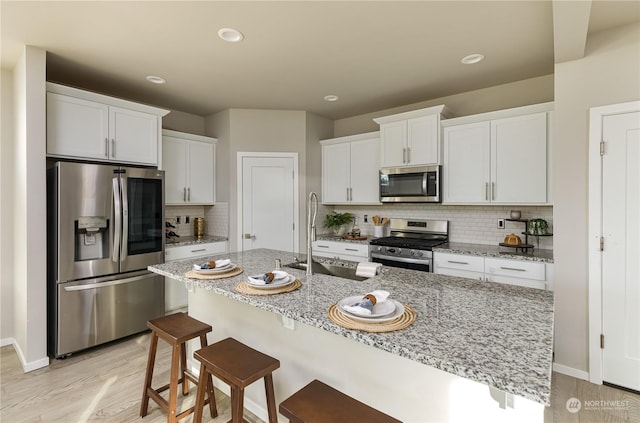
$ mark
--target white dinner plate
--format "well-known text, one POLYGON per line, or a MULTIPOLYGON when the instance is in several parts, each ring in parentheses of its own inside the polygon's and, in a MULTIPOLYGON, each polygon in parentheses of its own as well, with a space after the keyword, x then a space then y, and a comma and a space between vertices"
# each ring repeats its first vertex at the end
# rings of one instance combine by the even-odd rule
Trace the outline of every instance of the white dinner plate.
POLYGON ((194 272, 205 275, 209 274, 218 274, 228 272, 236 268, 237 266, 236 264, 232 263, 228 265, 214 268, 215 269, 203 269, 199 270, 194 267, 194 272))
POLYGON ((276 280, 268 284, 263 283, 259 284, 252 281, 257 279, 253 277, 248 277, 247 283, 250 287, 260 289, 274 289, 283 287, 289 285, 295 281, 295 276, 291 275, 287 275, 287 277, 282 279, 276 280))
MULTIPOLYGON (((392 299, 387 299, 383 304, 387 302, 393 303, 394 311, 387 315, 372 317, 365 317, 350 313, 343 309, 343 305, 351 305, 361 299, 361 296, 356 296, 354 297, 347 297, 339 302, 337 307, 340 312, 346 316, 354 320, 367 323, 380 323, 393 320, 400 316, 404 313, 404 306, 399 301, 392 299)), ((374 308, 374 313, 376 308, 378 304, 374 308)))
POLYGON ((389 315, 396 311, 396 307, 394 303, 388 300, 377 304, 373 307, 372 311, 370 314, 351 311, 345 309, 345 307, 354 305, 362 300, 364 298, 361 296, 351 296, 353 297, 348 297, 342 300, 338 303, 338 307, 343 311, 347 313, 352 315, 356 315, 361 317, 370 319, 383 317, 389 315))

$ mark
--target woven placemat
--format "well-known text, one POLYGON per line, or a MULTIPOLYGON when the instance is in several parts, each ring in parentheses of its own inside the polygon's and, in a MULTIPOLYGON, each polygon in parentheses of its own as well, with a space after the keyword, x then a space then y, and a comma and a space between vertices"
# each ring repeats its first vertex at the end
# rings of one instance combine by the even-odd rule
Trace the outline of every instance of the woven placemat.
POLYGON ((231 277, 236 276, 244 272, 243 268, 239 267, 234 268, 228 272, 219 273, 215 274, 208 274, 210 275, 196 273, 195 271, 191 270, 185 273, 185 277, 204 280, 209 280, 222 279, 231 277))
POLYGON ((404 305, 405 310, 403 314, 395 319, 387 322, 375 323, 367 323, 354 320, 350 318, 338 310, 336 305, 334 303, 328 310, 329 317, 332 322, 342 327, 349 329, 359 330, 367 332, 375 332, 379 333, 384 332, 390 332, 405 329, 415 322, 417 315, 414 309, 409 306, 404 305))
POLYGON ((250 286, 244 281, 239 282, 235 287, 236 291, 243 294, 250 295, 270 295, 291 292, 300 288, 302 284, 300 280, 296 279, 292 284, 287 285, 280 288, 270 289, 263 289, 255 288, 250 286))

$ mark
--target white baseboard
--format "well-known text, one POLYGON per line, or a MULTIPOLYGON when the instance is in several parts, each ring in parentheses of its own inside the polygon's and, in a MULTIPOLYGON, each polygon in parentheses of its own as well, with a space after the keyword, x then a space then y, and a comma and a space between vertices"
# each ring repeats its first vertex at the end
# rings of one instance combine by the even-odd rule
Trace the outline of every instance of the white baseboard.
POLYGON ((9 345, 13 345, 15 342, 14 338, 4 338, 0 339, 0 347, 8 346, 9 345))
POLYGON ((13 344, 14 349, 16 352, 23 369, 23 372, 26 373, 45 367, 49 366, 49 357, 47 356, 44 357, 31 362, 27 362, 22 352, 18 343, 14 341, 13 344))
POLYGON ((589 373, 586 371, 576 369, 563 365, 557 363, 553 363, 553 371, 584 380, 589 381, 589 373))

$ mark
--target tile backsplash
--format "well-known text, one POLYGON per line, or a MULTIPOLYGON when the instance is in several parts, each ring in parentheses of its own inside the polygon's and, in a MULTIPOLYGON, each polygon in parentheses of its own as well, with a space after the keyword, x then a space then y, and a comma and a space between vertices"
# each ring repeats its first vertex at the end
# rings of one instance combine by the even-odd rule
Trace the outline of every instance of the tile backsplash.
MULTIPOLYGON (((458 242, 495 245, 503 241, 505 236, 510 233, 514 233, 520 236, 524 242, 524 235, 520 234, 525 230, 525 223, 519 222, 506 221, 505 229, 497 229, 497 218, 510 218, 510 210, 521 210, 521 219, 541 218, 547 221, 549 225, 549 232, 553 232, 553 206, 451 206, 435 204, 395 204, 381 206, 335 206, 334 211, 354 213, 358 218, 358 225, 363 234, 373 235, 373 223, 371 219, 373 215, 392 218, 440 219, 449 221, 449 239, 453 242, 458 242), (364 223, 364 214, 368 215, 369 223, 364 223)), ((537 246, 535 237, 530 237, 528 242, 541 249, 553 249, 553 237, 539 237, 539 247, 537 246)))
POLYGON ((165 220, 177 227, 172 230, 180 236, 194 236, 194 218, 200 217, 204 217, 205 221, 205 234, 210 235, 228 237, 229 219, 229 210, 228 203, 219 202, 214 206, 165 206, 165 220), (178 217, 180 218, 180 223, 177 223, 178 217), (190 222, 186 222, 188 216, 190 222))

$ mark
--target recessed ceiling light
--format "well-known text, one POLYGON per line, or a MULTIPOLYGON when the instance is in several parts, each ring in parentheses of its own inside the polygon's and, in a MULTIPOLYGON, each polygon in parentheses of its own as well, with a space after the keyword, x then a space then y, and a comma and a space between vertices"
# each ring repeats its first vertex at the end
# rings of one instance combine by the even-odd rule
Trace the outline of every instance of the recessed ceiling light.
POLYGON ((242 41, 244 37, 242 33, 237 30, 230 28, 223 28, 218 31, 218 36, 223 40, 229 42, 238 42, 242 41))
POLYGON ((483 60, 484 60, 484 55, 480 54, 470 54, 461 59, 461 63, 466 64, 475 64, 483 60))
POLYGON ((165 84, 166 82, 166 80, 165 79, 158 76, 156 76, 150 75, 146 77, 147 81, 148 81, 155 84, 165 84))
POLYGON ((336 95, 327 95, 323 97, 325 101, 332 102, 334 102, 338 100, 340 98, 336 95))

